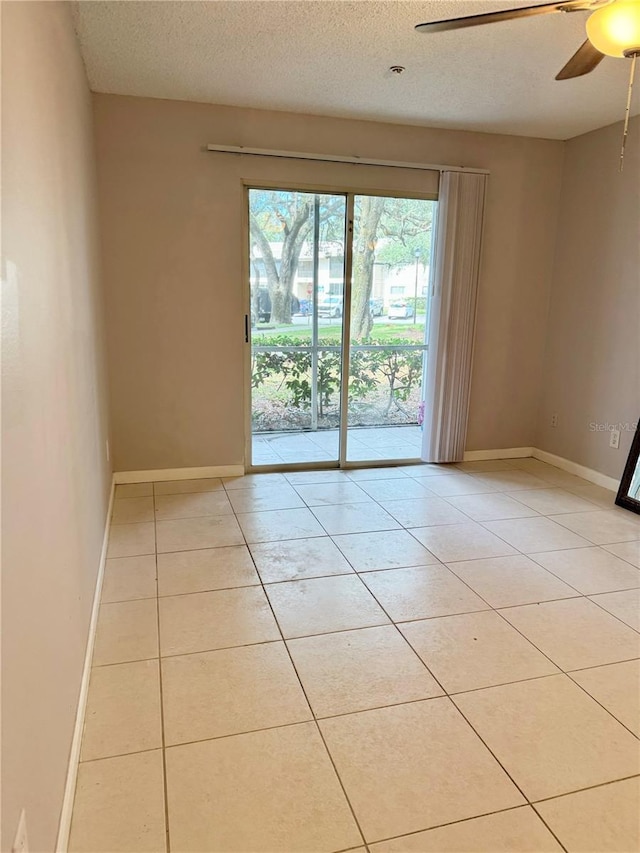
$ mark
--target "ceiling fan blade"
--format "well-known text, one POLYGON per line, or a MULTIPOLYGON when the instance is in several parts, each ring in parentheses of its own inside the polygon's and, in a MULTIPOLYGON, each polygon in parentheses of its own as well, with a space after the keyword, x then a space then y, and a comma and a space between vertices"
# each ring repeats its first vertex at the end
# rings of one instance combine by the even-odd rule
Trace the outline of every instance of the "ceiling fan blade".
POLYGON ((604 57, 604 55, 594 47, 588 39, 587 39, 576 52, 562 69, 555 77, 556 80, 566 80, 584 75, 595 69, 604 57))
POLYGON ((455 30, 479 25, 560 12, 566 12, 592 9, 601 4, 601 0, 565 0, 565 2, 557 2, 487 13, 459 18, 424 23, 416 25, 415 29, 419 32, 429 33, 455 30))

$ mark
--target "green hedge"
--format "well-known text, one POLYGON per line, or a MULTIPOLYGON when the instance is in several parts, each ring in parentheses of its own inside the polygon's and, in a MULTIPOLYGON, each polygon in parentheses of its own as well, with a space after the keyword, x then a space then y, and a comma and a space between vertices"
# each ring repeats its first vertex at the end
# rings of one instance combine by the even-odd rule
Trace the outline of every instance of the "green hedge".
MULTIPOLYGON (((423 358, 423 351, 399 351, 384 342, 372 338, 362 342, 371 345, 381 345, 381 349, 370 351, 351 350, 349 376, 349 401, 365 398, 369 392, 378 386, 386 384, 388 390, 387 413, 393 405, 402 410, 402 403, 408 399, 413 388, 421 383, 423 358)), ((287 404, 297 408, 308 408, 311 404, 311 385, 312 353, 302 350, 298 352, 254 352, 252 356, 252 387, 256 389, 271 379, 280 379, 280 386, 288 391, 287 404)), ((341 360, 339 352, 320 350, 318 356, 318 413, 322 416, 330 406, 337 402, 340 390, 340 374, 341 360)), ((309 346, 309 339, 283 335, 270 338, 269 344, 275 346, 309 346)), ((319 339, 318 346, 335 346, 335 339, 319 339)), ((402 339, 393 342, 396 346, 415 345, 414 341, 402 339)))

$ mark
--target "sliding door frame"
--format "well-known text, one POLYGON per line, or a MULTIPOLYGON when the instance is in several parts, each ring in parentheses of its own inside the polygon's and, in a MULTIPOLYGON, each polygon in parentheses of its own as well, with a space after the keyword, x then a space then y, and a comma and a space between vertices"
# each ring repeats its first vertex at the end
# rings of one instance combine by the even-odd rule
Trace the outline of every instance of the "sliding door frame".
MULTIPOLYGON (((253 181, 245 179, 243 183, 243 201, 242 218, 243 240, 242 274, 243 282, 242 293, 244 357, 244 407, 245 445, 244 466, 247 473, 274 473, 284 471, 321 470, 351 470, 360 468, 391 467, 401 465, 420 464, 417 458, 347 461, 349 374, 351 345, 350 334, 355 196, 365 196, 438 201, 438 193, 409 193, 401 191, 366 189, 352 187, 297 183, 291 187, 287 181, 277 182, 253 181), (251 303, 250 254, 251 242, 249 224, 249 190, 262 190, 301 192, 322 195, 340 195, 346 198, 345 244, 341 346, 342 354, 340 397, 339 452, 337 460, 263 465, 254 465, 252 458, 252 386, 251 303)), ((432 252, 435 248, 433 237, 437 228, 439 206, 437 205, 432 227, 432 252)), ((429 276, 430 292, 432 288, 434 265, 432 262, 429 276)), ((427 305, 426 318, 427 325, 429 312, 427 305)), ((428 352, 428 342, 423 351, 428 352)))

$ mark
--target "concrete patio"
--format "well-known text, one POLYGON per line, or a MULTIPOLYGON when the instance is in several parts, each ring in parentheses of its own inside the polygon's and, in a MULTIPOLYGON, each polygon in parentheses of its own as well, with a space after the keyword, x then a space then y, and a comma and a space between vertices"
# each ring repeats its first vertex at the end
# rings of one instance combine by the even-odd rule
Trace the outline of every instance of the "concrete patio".
MULTIPOLYGON (((252 461, 253 465, 276 465, 298 463, 310 463, 334 461, 338 459, 339 432, 336 428, 312 432, 278 432, 253 434, 252 461)), ((349 429, 347 449, 347 461, 353 462, 410 459, 419 458, 423 431, 416 425, 400 426, 357 427, 349 429)))

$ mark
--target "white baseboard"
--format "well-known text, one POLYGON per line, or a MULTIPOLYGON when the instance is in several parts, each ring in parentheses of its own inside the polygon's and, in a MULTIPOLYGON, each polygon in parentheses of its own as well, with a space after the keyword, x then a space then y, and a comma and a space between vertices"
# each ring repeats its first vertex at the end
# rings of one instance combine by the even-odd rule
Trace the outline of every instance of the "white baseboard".
POLYGON ((567 459, 537 448, 533 448, 532 454, 534 458, 547 463, 609 490, 617 492, 619 485, 618 481, 593 469, 586 467, 567 459))
POLYGON ((92 660, 97 625, 108 543, 110 521, 112 512, 115 490, 115 478, 112 482, 104 533, 90 620, 76 716, 59 825, 56 846, 56 853, 67 853, 80 755, 92 660))
POLYGON ((464 461, 478 461, 517 458, 524 458, 532 456, 534 448, 530 447, 521 447, 519 448, 513 448, 490 450, 464 451, 464 461))
POLYGON ((162 469, 118 472, 114 472, 114 483, 119 484, 125 484, 147 482, 156 482, 189 479, 214 478, 243 476, 245 472, 244 465, 227 465, 225 466, 209 466, 185 468, 162 469))
POLYGON ((505 459, 532 457, 612 491, 617 492, 619 485, 618 481, 593 469, 581 465, 565 458, 534 447, 521 447, 493 450, 464 451, 464 461, 471 461, 505 459))

